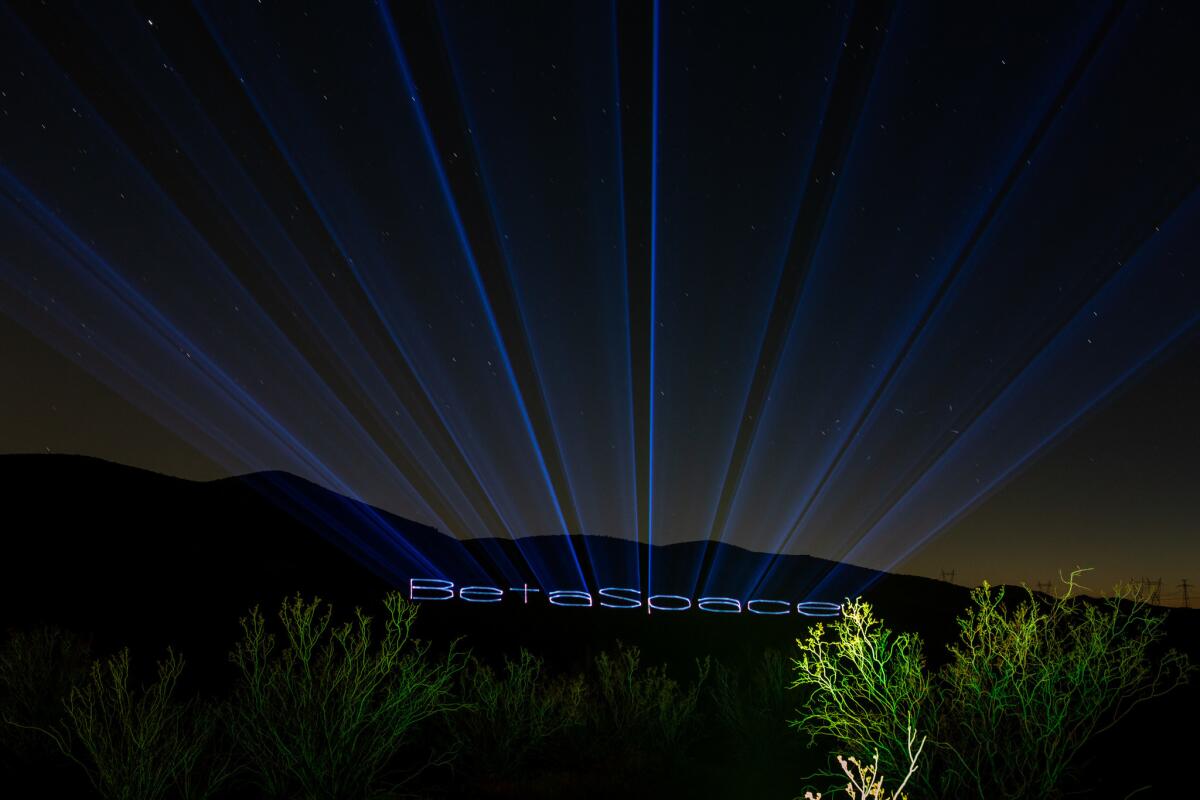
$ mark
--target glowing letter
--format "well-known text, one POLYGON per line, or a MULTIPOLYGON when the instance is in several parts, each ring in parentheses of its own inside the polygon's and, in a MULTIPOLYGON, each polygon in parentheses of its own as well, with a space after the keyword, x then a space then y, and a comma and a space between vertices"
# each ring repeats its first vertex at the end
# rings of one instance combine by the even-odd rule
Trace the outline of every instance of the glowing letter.
POLYGON ((742 609, 740 601, 732 598, 718 597, 705 597, 699 599, 697 603, 698 609, 702 611, 708 611, 716 613, 740 613, 742 609))
POLYGON ((650 596, 647 601, 648 607, 655 610, 672 611, 683 611, 689 609, 692 604, 689 598, 676 595, 662 594, 650 596), (655 605, 655 601, 663 599, 675 599, 683 601, 686 605, 673 607, 669 606, 655 605))
POLYGON ((589 592, 573 590, 553 590, 548 593, 549 602, 554 605, 573 607, 592 607, 592 597, 589 592), (582 600, 586 602, 557 602, 560 600, 582 600))
POLYGON ((449 600, 454 598, 453 582, 439 579, 422 579, 412 578, 410 582, 410 600, 449 600), (426 596, 418 597, 417 592, 422 590, 432 592, 445 592, 443 596, 426 596))
POLYGON ((835 617, 840 615, 841 609, 840 604, 831 602, 821 601, 805 601, 797 603, 796 611, 803 615, 814 617, 835 617))
POLYGON ((468 586, 460 588, 459 593, 460 599, 470 602, 499 602, 503 596, 503 591, 498 588, 485 586, 468 586), (469 592, 472 596, 467 596, 469 592))
POLYGON ((602 597, 623 601, 629 605, 607 603, 602 601, 598 604, 603 607, 614 608, 637 608, 641 606, 640 590, 631 588, 611 587, 607 587, 598 589, 598 594, 602 597), (631 597, 624 597, 610 593, 625 592, 632 593, 638 596, 637 598, 631 597))
POLYGON ((788 602, 780 600, 773 600, 755 599, 747 602, 746 607, 751 613, 776 615, 781 614, 789 614, 791 610, 788 602), (774 611, 761 611, 754 608, 754 603, 772 603, 783 606, 784 610, 774 611))
POLYGON ((510 591, 522 593, 524 594, 524 603, 528 605, 528 592, 537 592, 541 590, 534 588, 529 588, 528 584, 524 584, 522 588, 511 588, 510 591))

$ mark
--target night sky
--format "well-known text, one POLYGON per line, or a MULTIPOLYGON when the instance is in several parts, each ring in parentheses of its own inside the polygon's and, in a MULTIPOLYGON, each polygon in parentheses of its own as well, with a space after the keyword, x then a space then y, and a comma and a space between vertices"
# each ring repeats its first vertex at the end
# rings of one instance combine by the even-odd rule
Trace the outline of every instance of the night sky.
MULTIPOLYGON (((1121 578, 1162 578, 1168 603, 1179 579, 1200 580, 1200 191, 1200 75, 1195 54, 1197 3, 662 3, 15 3, 0 8, 0 452, 77 452, 197 479, 281 468, 461 537, 596 533, 646 542, 722 541, 765 552, 807 553, 895 571, 1034 584, 1077 565, 1097 568, 1085 583, 1100 591, 1121 578)), ((711 558, 695 566, 698 587, 721 569, 711 558)))

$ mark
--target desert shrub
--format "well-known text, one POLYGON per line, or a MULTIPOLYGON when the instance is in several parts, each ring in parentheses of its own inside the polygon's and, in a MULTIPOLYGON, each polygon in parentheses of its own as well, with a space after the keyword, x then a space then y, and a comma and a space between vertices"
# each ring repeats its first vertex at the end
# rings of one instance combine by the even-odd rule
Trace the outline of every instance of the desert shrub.
MULTIPOLYGON (((270 797, 325 799, 360 798, 385 788, 381 784, 390 771, 406 781, 423 767, 398 763, 403 748, 412 742, 421 722, 457 707, 450 694, 464 659, 452 643, 444 656, 434 658, 428 644, 409 637, 418 609, 394 591, 385 597, 384 635, 376 641, 371 618, 356 608, 353 620, 334 627, 331 607, 317 598, 307 602, 299 594, 283 603, 278 616, 286 645, 280 650, 257 607, 241 620, 243 636, 230 656, 240 675, 230 707, 233 735, 255 781, 270 797)), ((425 764, 437 762, 440 755, 430 753, 425 764)))
POLYGON ((800 645, 793 685, 808 689, 804 715, 793 723, 814 737, 826 734, 854 752, 880 751, 879 769, 892 775, 903 771, 903 733, 911 726, 931 731, 930 766, 916 782, 928 796, 996 798, 1056 797, 1079 771, 1081 750, 1090 739, 1116 725, 1137 705, 1182 685, 1193 669, 1186 656, 1172 650, 1160 653, 1164 617, 1153 614, 1137 586, 1118 586, 1113 595, 1098 603, 1074 597, 1076 571, 1062 596, 1040 600, 1031 592, 1015 606, 987 584, 972 591, 972 605, 959 620, 959 640, 950 647, 950 661, 933 675, 926 671, 919 637, 908 634, 894 635, 874 619, 870 606, 860 599, 846 603, 843 617, 831 625, 832 639, 817 625, 800 645))
POLYGON ((909 730, 918 727, 929 730, 931 706, 931 680, 926 668, 920 636, 907 633, 897 635, 882 625, 867 602, 859 600, 843 604, 843 614, 828 626, 833 638, 826 638, 826 626, 819 622, 810 628, 806 639, 797 640, 801 657, 794 660, 795 679, 790 686, 808 689, 801 717, 789 723, 807 733, 814 742, 818 736, 829 736, 851 753, 879 752, 879 767, 887 774, 899 773, 909 730))
POLYGON ((228 773, 227 763, 200 769, 218 726, 216 715, 193 699, 181 700, 176 697, 177 683, 184 666, 183 658, 171 651, 157 665, 157 679, 142 688, 131 688, 130 651, 126 648, 104 661, 94 661, 87 679, 71 689, 64 703, 66 715, 63 724, 43 729, 66 756, 82 767, 100 796, 123 800, 154 800, 162 797, 209 798, 228 773))
POLYGON ((786 724, 783 720, 789 710, 788 681, 788 661, 779 650, 767 649, 754 667, 745 671, 734 670, 720 663, 714 663, 708 690, 714 714, 721 730, 726 733, 725 742, 742 751, 778 744, 782 741, 778 734, 785 730, 786 724))
POLYGON ((41 626, 32 630, 11 630, 0 653, 0 749, 7 759, 24 762, 40 758, 57 752, 54 742, 43 731, 59 724, 64 716, 64 702, 73 688, 86 680, 93 660, 90 641, 69 631, 54 626, 41 626))
POLYGON ((503 672, 498 672, 477 658, 471 658, 466 669, 460 673, 460 697, 467 706, 448 721, 452 734, 459 745, 456 767, 469 774, 511 777, 545 754, 555 735, 583 724, 587 686, 583 675, 546 676, 543 671, 543 661, 522 648, 516 659, 505 658, 503 672))
POLYGON ((703 687, 711 668, 711 658, 696 660, 697 679, 686 686, 668 676, 666 666, 642 667, 640 648, 618 642, 614 650, 601 652, 593 662, 593 686, 586 714, 587 733, 593 752, 606 753, 611 757, 637 761, 648 759, 657 760, 683 752, 700 733, 699 704, 703 687))
POLYGON ((1077 772, 1080 752, 1091 738, 1113 727, 1139 704, 1185 683, 1191 667, 1186 656, 1172 650, 1152 659, 1166 617, 1151 613, 1138 585, 1118 586, 1112 597, 1099 604, 1072 598, 1077 573, 1070 575, 1064 595, 1040 603, 1027 588, 1027 596, 1011 611, 1004 606, 1004 588, 994 590, 986 584, 972 591, 973 605, 959 621, 959 641, 950 647, 951 660, 939 675, 944 697, 938 734, 957 756, 945 766, 958 783, 975 787, 989 798, 1048 797, 1057 794, 1067 778, 1077 772))

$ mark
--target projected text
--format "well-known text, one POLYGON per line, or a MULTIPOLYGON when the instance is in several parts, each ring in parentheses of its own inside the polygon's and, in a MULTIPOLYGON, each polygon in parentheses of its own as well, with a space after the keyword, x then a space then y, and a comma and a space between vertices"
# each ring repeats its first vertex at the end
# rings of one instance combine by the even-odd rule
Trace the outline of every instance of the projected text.
POLYGON ((558 589, 546 590, 526 584, 505 589, 499 587, 478 585, 460 586, 449 580, 429 578, 411 578, 409 584, 409 599, 415 601, 459 601, 471 603, 494 603, 513 601, 525 604, 539 602, 562 607, 599 607, 615 609, 644 609, 648 612, 676 612, 693 610, 706 613, 773 615, 797 614, 812 617, 835 617, 841 614, 841 605, 835 602, 806 600, 797 602, 775 598, 691 597, 663 593, 646 596, 640 589, 629 587, 601 587, 594 592, 574 589, 558 589))

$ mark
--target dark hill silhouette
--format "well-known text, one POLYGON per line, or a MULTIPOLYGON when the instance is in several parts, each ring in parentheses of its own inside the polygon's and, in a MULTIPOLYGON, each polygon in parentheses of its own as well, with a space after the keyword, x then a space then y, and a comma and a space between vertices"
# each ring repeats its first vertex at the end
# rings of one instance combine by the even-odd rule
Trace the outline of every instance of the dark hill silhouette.
MULTIPOLYGON (((498 564, 565 563, 565 537, 530 537, 521 539, 460 542, 436 530, 361 503, 284 472, 265 472, 208 482, 192 482, 88 457, 34 454, 0 456, 0 482, 7 498, 0 622, 11 625, 46 620, 123 640, 184 647, 180 633, 202 645, 209 636, 228 642, 236 636, 236 618, 256 603, 273 610, 283 596, 299 591, 322 596, 342 605, 374 606, 388 588, 406 588, 409 576, 446 577, 458 583, 501 585, 498 564), (217 620, 229 620, 225 630, 211 629, 217 620), (373 551, 357 544, 374 541, 373 551)), ((651 649, 691 641, 687 649, 739 650, 748 637, 787 643, 804 626, 803 618, 691 613, 647 616, 633 610, 548 608, 544 602, 520 606, 510 599, 503 604, 425 603, 421 615, 421 633, 429 638, 466 634, 475 642, 563 642, 562 636, 645 640, 651 649)), ((774 582, 757 596, 799 599, 823 576, 833 573, 842 595, 871 583, 867 591, 897 627, 919 624, 949 634, 954 612, 965 604, 965 589, 934 580, 876 573, 804 556, 780 557, 774 582)), ((699 542, 654 547, 654 560, 663 591, 690 594, 690 581, 702 547, 699 542), (671 582, 673 567, 685 577, 671 582)), ((588 548, 596 564, 637 564, 634 543, 611 538, 591 537, 574 545, 588 548)), ((723 544, 719 558, 729 576, 754 575, 770 556, 723 544)), ((709 593, 739 596, 739 586, 709 593)), ((829 592, 819 599, 837 600, 841 595, 829 592)))
MULTIPOLYGON (((237 637, 236 619, 255 603, 272 612, 283 597, 298 591, 327 598, 344 611, 355 605, 374 609, 388 588, 407 589, 408 577, 445 577, 456 582, 503 586, 502 581, 537 578, 501 574, 500 564, 566 564, 565 536, 461 542, 434 529, 375 508, 283 472, 265 472, 207 482, 192 482, 81 455, 0 455, 0 480, 6 499, 3 567, 0 571, 0 624, 23 625, 44 621, 96 633, 102 641, 220 652, 237 637)), ((524 644, 567 659, 620 637, 666 659, 687 659, 702 653, 732 656, 766 646, 787 647, 809 621, 795 614, 779 617, 691 612, 649 616, 637 610, 552 608, 538 594, 525 606, 511 596, 501 604, 423 603, 419 618, 421 636, 440 641, 463 635, 473 648, 508 649, 524 644)), ((891 627, 922 632, 932 661, 937 661, 956 630, 954 619, 968 603, 966 588, 926 578, 882 573, 805 556, 780 556, 771 583, 755 596, 801 599, 825 576, 832 576, 822 601, 863 594, 891 627)), ((688 593, 704 544, 696 542, 654 547, 656 591, 688 593)), ((718 558, 723 573, 738 580, 708 593, 739 596, 771 555, 722 544, 718 558)), ((576 549, 588 548, 595 564, 637 565, 636 544, 614 538, 592 537, 575 541, 576 549)), ((1191 648, 1197 614, 1172 615, 1173 638, 1191 648)))

